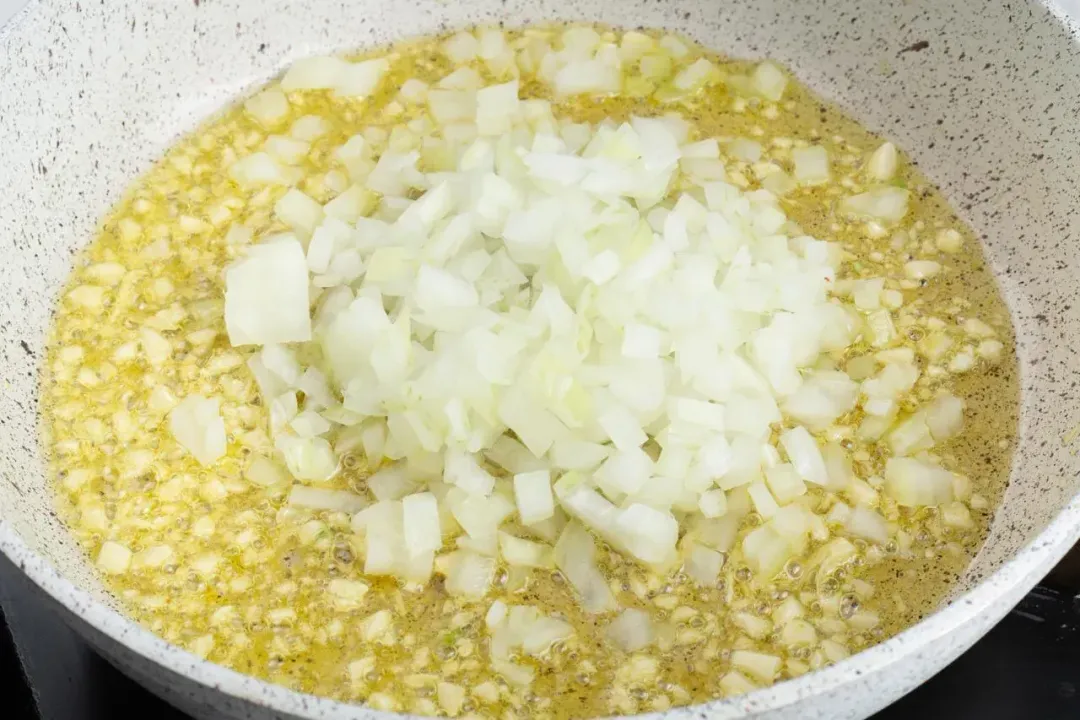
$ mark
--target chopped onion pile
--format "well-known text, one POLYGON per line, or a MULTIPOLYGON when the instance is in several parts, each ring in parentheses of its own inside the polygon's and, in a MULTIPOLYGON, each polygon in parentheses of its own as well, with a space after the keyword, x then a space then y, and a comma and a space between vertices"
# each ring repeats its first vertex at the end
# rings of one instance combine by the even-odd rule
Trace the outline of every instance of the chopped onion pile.
MULTIPOLYGON (((439 571, 451 593, 478 600, 488 592, 499 566, 560 569, 590 613, 619 609, 595 558, 595 535, 652 570, 682 568, 696 583, 714 584, 729 552, 737 552, 762 580, 845 537, 883 545, 895 534, 897 506, 950 505, 955 523, 964 522, 952 475, 928 451, 962 429, 964 402, 947 394, 915 408, 913 390, 921 374, 912 353, 900 347, 892 315, 899 305, 880 279, 836 282, 843 249, 805 234, 786 217, 779 198, 793 188, 829 182, 830 160, 823 146, 795 148, 790 176, 779 170, 757 191, 729 180, 733 163, 758 161, 763 148, 752 140, 699 138, 690 124, 675 114, 588 125, 559 120, 548 101, 520 97, 519 77, 534 76, 560 96, 642 91, 642 81, 659 97, 691 93, 722 79, 707 59, 673 67, 671 50, 636 32, 611 45, 589 28, 571 28, 552 46, 509 48, 500 32, 459 33, 444 48, 457 68, 432 87, 410 79, 395 101, 419 111, 388 132, 361 132, 335 151, 349 182, 324 205, 301 191, 294 163, 323 129, 315 115, 233 165, 232 176, 244 186, 290 185, 273 209, 284 231, 262 238, 226 271, 225 317, 231 344, 260 346, 248 363, 268 409, 276 459, 254 458, 247 476, 259 485, 281 482, 280 461, 297 482, 288 499, 293 506, 349 512, 365 553, 365 572, 422 584, 439 571), (858 478, 840 438, 884 442, 892 453, 883 480, 858 478), (366 458, 368 497, 329 488, 348 457, 366 458), (742 518, 753 511, 763 520, 736 545, 742 518), (847 361, 852 345, 879 351, 847 361), (812 487, 827 493, 824 505, 809 498, 812 487), (498 80, 486 84, 474 65, 498 80)), ((320 89, 361 98, 379 91, 388 64, 313 58, 296 63, 277 87, 250 99, 247 110, 269 127, 288 110, 286 92, 320 89)), ((511 649, 540 653, 570 626, 515 607, 494 623, 493 657, 508 677, 529 675, 509 660, 511 649)), ((176 438, 205 464, 224 452, 215 401, 189 397, 172 412, 176 438)), ((907 190, 875 185, 840 202, 850 216, 888 225, 904 218, 907 190)), ((766 62, 748 76, 724 78, 737 92, 775 102, 781 98, 787 78, 766 62)), ((627 651, 649 643, 653 630, 627 610, 609 631, 627 651)), ((886 144, 868 161, 867 177, 884 183, 896 172, 896 149, 886 144)), ((771 657, 745 652, 734 665, 761 681, 775 674, 771 657)), ((927 278, 937 270, 921 264, 909 271, 927 278)))

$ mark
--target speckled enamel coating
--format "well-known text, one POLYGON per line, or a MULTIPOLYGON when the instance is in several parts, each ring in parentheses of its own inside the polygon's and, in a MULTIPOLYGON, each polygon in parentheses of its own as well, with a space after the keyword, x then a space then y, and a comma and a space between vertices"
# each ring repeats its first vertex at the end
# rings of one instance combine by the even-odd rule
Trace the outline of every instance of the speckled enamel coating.
POLYGON ((148 168, 170 143, 236 95, 266 80, 299 56, 376 44, 473 22, 587 19, 622 25, 662 26, 681 31, 718 50, 742 57, 772 56, 794 68, 800 79, 902 145, 979 231, 1013 313, 1022 364, 1022 430, 1007 498, 986 548, 969 570, 952 604, 890 641, 827 669, 738 699, 671 711, 664 718, 862 718, 913 688, 966 649, 1004 615, 1080 536, 1080 461, 1061 439, 1080 422, 1080 294, 1076 271, 1080 233, 1080 31, 1061 6, 1022 2, 771 0, 645 2, 641 0, 518 0, 322 2, 318 0, 179 0, 167 3, 37 0, 0 33, 0 549, 27 573, 58 613, 118 666, 179 707, 203 718, 386 718, 387 714, 295 693, 213 665, 166 643, 119 615, 53 512, 36 432, 37 376, 50 310, 76 250, 91 238, 96 221, 137 174, 148 168))

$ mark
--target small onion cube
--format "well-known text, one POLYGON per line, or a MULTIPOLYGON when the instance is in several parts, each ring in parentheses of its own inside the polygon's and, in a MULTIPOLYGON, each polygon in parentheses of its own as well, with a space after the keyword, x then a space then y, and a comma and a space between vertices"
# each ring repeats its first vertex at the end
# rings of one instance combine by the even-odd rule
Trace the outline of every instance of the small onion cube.
POLYGON ((422 265, 417 276, 415 300, 418 309, 435 312, 449 308, 466 308, 475 307, 478 303, 477 291, 472 284, 443 269, 422 265))
POLYGON ((762 97, 773 102, 780 102, 788 81, 783 71, 772 62, 766 61, 756 66, 751 76, 751 80, 754 88, 762 97))
POLYGON ((888 528, 885 520, 878 512, 858 504, 850 513, 845 523, 845 529, 850 534, 868 541, 882 545, 887 544, 889 537, 888 528))
POLYGON ((268 89, 249 98, 244 104, 245 110, 261 124, 265 127, 272 127, 289 114, 289 103, 284 93, 275 89, 268 89))
POLYGON ((786 504, 807 492, 807 487, 792 465, 788 464, 782 464, 765 469, 766 483, 779 504, 786 504))
POLYGON ((901 505, 912 507, 937 506, 953 500, 953 486, 952 473, 939 467, 914 458, 891 458, 886 462, 885 473, 885 490, 888 495, 901 505))
POLYGON ((307 487, 302 485, 294 485, 290 490, 288 501, 289 505, 315 510, 325 510, 352 514, 361 511, 370 504, 362 497, 346 491, 307 487))
POLYGON ((296 90, 334 89, 349 64, 345 61, 335 57, 321 56, 301 59, 293 64, 282 79, 281 86, 287 93, 296 90))
POLYGON ((521 522, 526 526, 546 520, 554 515, 554 500, 551 489, 550 473, 545 470, 516 474, 513 481, 515 499, 521 522))
POLYGON ((582 605, 586 612, 593 613, 606 612, 618 608, 617 603, 605 579, 595 563, 595 542, 590 534, 579 524, 571 522, 564 529, 555 547, 555 564, 563 573, 571 585, 581 597, 582 605))
POLYGON ((617 405, 610 408, 600 415, 597 420, 600 426, 618 450, 628 450, 640 447, 648 439, 640 424, 631 412, 622 406, 617 405))
POLYGON ((635 503, 621 511, 615 524, 623 541, 634 556, 646 563, 663 563, 672 557, 678 537, 678 523, 670 513, 665 513, 643 504, 635 503))
POLYGON ((447 483, 454 485, 468 493, 484 496, 490 495, 495 485, 495 478, 480 466, 476 459, 465 453, 453 450, 446 452, 444 478, 447 483))
POLYGON ((476 94, 476 122, 478 131, 481 136, 496 136, 510 131, 514 120, 518 117, 520 105, 518 97, 518 81, 514 80, 505 84, 489 86, 480 90, 476 94))
POLYGON ((762 682, 771 683, 776 677, 782 664, 781 658, 777 656, 748 650, 734 650, 731 655, 731 665, 736 668, 749 674, 762 682))
POLYGON ((366 482, 367 486, 379 501, 387 501, 398 500, 413 492, 416 486, 414 482, 409 478, 407 468, 400 464, 383 468, 369 477, 366 482))
POLYGON ((815 440, 804 427, 799 426, 781 433, 780 441, 789 459, 798 473, 805 481, 828 487, 829 479, 824 460, 815 440))
POLYGON ((690 544, 683 567, 686 574, 700 584, 706 586, 714 586, 724 563, 724 555, 703 545, 690 544))
POLYGON ((189 395, 170 412, 169 419, 171 432, 180 444, 203 466, 209 466, 222 457, 226 450, 226 438, 225 425, 220 413, 220 401, 216 398, 208 399, 199 395, 189 395))
POLYGON ((588 261, 582 269, 582 274, 596 285, 603 285, 615 277, 622 265, 617 254, 611 250, 604 250, 588 261))
POLYGON ((291 188, 274 206, 275 215, 297 233, 300 237, 309 238, 323 219, 324 215, 322 206, 309 196, 297 189, 291 188))
POLYGON ((492 558, 461 550, 452 566, 446 581, 446 589, 449 594, 475 600, 482 598, 486 595, 494 579, 496 567, 496 561, 492 558))
POLYGON ((405 545, 409 552, 414 555, 436 550, 442 546, 442 542, 439 509, 435 495, 429 492, 406 495, 402 500, 404 537, 405 545))
POLYGON ((618 615, 608 626, 605 633, 623 652, 635 652, 651 645, 655 638, 655 631, 649 614, 642 610, 634 608, 628 608, 618 615))
POLYGON ((768 519, 774 516, 780 508, 764 482, 759 481, 750 484, 747 489, 750 495, 755 511, 763 518, 768 519))
POLYGON ((308 410, 298 413, 289 423, 289 425, 297 435, 303 438, 309 438, 321 435, 327 432, 331 429, 332 425, 316 412, 308 410))
POLYGON ((605 487, 614 488, 623 493, 632 494, 638 492, 651 476, 653 465, 651 458, 640 448, 635 447, 628 450, 619 450, 611 455, 604 463, 597 473, 597 480, 605 487))
POLYGON ((294 179, 293 173, 278 163, 276 159, 266 152, 258 152, 247 156, 233 163, 229 169, 230 176, 241 186, 247 188, 270 185, 289 185, 294 179))
POLYGON ((650 326, 637 323, 630 323, 624 329, 622 348, 622 355, 626 357, 647 359, 658 357, 661 353, 661 344, 664 336, 659 329, 650 326))
POLYGON ((486 450, 485 455, 487 459, 511 473, 524 473, 544 469, 544 462, 534 455, 522 444, 508 435, 502 435, 486 450))
POLYGON ((275 440, 275 445, 282 454, 289 470, 296 479, 304 481, 324 482, 332 478, 339 470, 339 461, 328 441, 320 437, 303 438, 287 435, 279 435, 275 440))
POLYGON ((386 58, 377 58, 355 63, 348 63, 338 73, 334 86, 335 92, 339 95, 358 98, 368 97, 376 92, 383 78, 391 66, 386 58))
POLYGON ((269 487, 283 483, 289 480, 288 476, 277 464, 262 456, 253 456, 245 470, 244 477, 252 483, 265 487, 269 487))
POLYGON ((515 389, 504 393, 498 409, 499 418, 515 433, 525 446, 534 456, 539 457, 545 454, 557 437, 565 436, 567 429, 552 413, 540 407, 521 390, 515 389))
POLYGON ((605 460, 610 454, 611 448, 600 444, 586 441, 585 440, 555 440, 549 452, 549 457, 553 466, 559 468, 567 470, 588 470, 594 468, 605 460))
POLYGON ((322 117, 317 115, 304 115, 296 120, 290 128, 289 133, 292 138, 302 141, 310 142, 315 140, 328 132, 330 128, 330 123, 322 117))
POLYGON ((964 401, 946 392, 934 399, 926 410, 926 423, 935 441, 940 442, 952 437, 959 433, 963 426, 963 415, 965 407, 964 401))
POLYGON ((464 31, 452 36, 442 44, 442 50, 451 61, 456 64, 465 64, 475 59, 480 51, 480 44, 472 33, 464 31))
POLYGON ((841 209, 853 215, 895 223, 903 219, 907 212, 910 193, 907 189, 891 186, 884 186, 856 195, 847 197, 842 200, 840 205, 841 209))
POLYGON ((555 567, 554 562, 553 550, 550 546, 517 537, 501 531, 498 536, 500 554, 507 564, 516 567, 522 567, 552 569, 555 567))
POLYGON ((247 256, 235 262, 226 270, 225 319, 230 342, 233 346, 274 343, 305 342, 311 339, 311 325, 308 296, 308 275, 303 247, 295 237, 282 237, 251 248, 247 256))
POLYGON ((698 507, 702 515, 707 518, 714 518, 722 516, 727 512, 727 504, 726 493, 720 489, 713 489, 702 493, 698 501, 698 507))
POLYGON ((793 174, 797 182, 801 185, 816 185, 828 182, 830 177, 828 152, 823 147, 817 146, 792 149, 792 158, 794 165, 794 170, 793 174))

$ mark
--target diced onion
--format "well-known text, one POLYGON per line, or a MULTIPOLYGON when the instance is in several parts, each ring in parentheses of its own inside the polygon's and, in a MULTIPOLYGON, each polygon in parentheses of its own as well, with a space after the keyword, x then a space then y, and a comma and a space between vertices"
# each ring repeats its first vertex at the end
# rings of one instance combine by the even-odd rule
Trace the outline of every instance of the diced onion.
MULTIPOLYGON (((821 145, 791 148, 789 174, 780 165, 787 148, 748 138, 696 137, 693 126, 676 114, 593 124, 560 120, 555 100, 521 98, 526 83, 545 82, 555 98, 634 91, 674 102, 719 80, 719 70, 676 38, 627 33, 619 46, 591 28, 569 28, 551 43, 528 36, 512 43, 500 29, 457 32, 441 46, 453 69, 430 85, 413 78, 397 87, 386 117, 409 117, 395 125, 367 127, 335 148, 325 148, 331 124, 315 112, 277 128, 306 90, 360 98, 379 92, 391 59, 308 58, 295 64, 276 87, 248 100, 246 111, 273 135, 229 167, 241 187, 282 186, 262 191, 282 232, 253 243, 240 222, 227 235, 237 259, 226 271, 225 318, 231 344, 263 346, 247 363, 268 412, 275 457, 253 456, 244 476, 274 492, 294 477, 290 506, 353 513, 352 528, 363 535, 364 572, 420 584, 439 571, 449 593, 473 601, 490 592, 499 561, 509 565, 515 588, 528 568, 558 568, 590 614, 619 609, 596 558, 595 536, 657 573, 681 566, 695 583, 715 586, 729 552, 739 553, 760 582, 768 582, 794 558, 821 577, 851 560, 856 549, 835 533, 881 545, 896 537, 895 506, 941 505, 943 523, 959 532, 972 526, 951 474, 923 453, 962 431, 963 401, 947 393, 914 408, 921 369, 913 349, 895 346, 911 322, 904 294, 881 277, 840 278, 843 248, 802 235, 785 213, 784 195, 831 181, 832 167, 850 166, 821 145), (838 441, 853 437, 889 447, 884 479, 856 477, 851 456, 838 441), (374 505, 349 492, 306 486, 329 481, 361 452, 374 505), (303 163, 313 148, 339 166, 301 185, 303 163), (753 511, 761 523, 743 534, 744 518, 753 511), (856 341, 874 349, 848 358, 856 341)), ((493 664, 511 683, 530 684, 536 672, 512 661, 511 652, 542 653, 570 627, 523 605, 489 611, 493 664)), ((867 190, 841 200, 841 209, 877 236, 907 213, 908 191, 886 184, 897 172, 898 152, 886 142, 866 160, 867 190)), ((197 415, 188 399, 171 411, 175 436, 202 463, 225 453, 221 413, 197 415)), ((785 71, 765 61, 747 75, 726 76, 738 109, 752 99, 774 114, 788 84, 785 71)), ((779 659, 743 648, 721 685, 728 689, 776 679, 779 659)), ((628 609, 608 629, 616 645, 632 653, 667 633, 628 609)), ((179 349, 168 334, 146 326, 131 353, 159 366, 179 349)), ((835 632, 810 625, 789 608, 780 642, 801 648, 835 632)), ((970 357, 995 355, 993 328, 969 318, 970 357)), ((908 261, 903 290, 946 270, 935 259, 908 261)), ((775 630, 772 621, 743 612, 735 622, 750 639, 762 640, 775 630)), ((100 312, 105 292, 78 289, 68 302, 100 312)), ((269 452, 262 429, 244 443, 269 452)), ((175 401, 157 392, 152 405, 166 412, 175 401)), ((312 542, 327 526, 315 520, 304 531, 312 542)), ((461 708, 459 692, 448 688, 444 705, 461 708)))
POLYGON ((486 557, 470 552, 460 551, 457 556, 446 581, 446 589, 450 594, 464 597, 470 599, 478 599, 486 595, 494 578, 496 564, 493 558, 486 557))
POLYGON ((555 563, 580 596, 583 608, 589 613, 600 613, 615 609, 618 605, 602 574, 594 563, 595 543, 589 534, 581 525, 572 522, 567 525, 555 547, 555 563))
POLYGON ((841 203, 841 208, 847 212, 860 216, 891 222, 899 222, 907 214, 909 193, 907 189, 891 186, 884 186, 856 195, 844 198, 841 203))
POLYGON ((190 395, 173 408, 169 417, 171 432, 180 444, 194 456, 199 463, 205 466, 211 465, 224 455, 226 450, 226 440, 225 425, 220 413, 220 401, 216 398, 208 399, 198 395, 190 395))
POLYGON ((792 149, 792 158, 794 166, 794 178, 800 185, 818 185, 826 182, 830 179, 829 160, 828 154, 824 147, 816 146, 792 149))
POLYGON ((536 568, 554 568, 554 558, 552 548, 546 545, 515 537, 507 533, 499 532, 499 543, 500 553, 507 563, 512 566, 536 568))
POLYGON ((775 102, 780 101, 787 84, 787 78, 781 69, 771 62, 766 61, 759 64, 755 69, 751 77, 754 87, 759 94, 766 99, 775 102))
POLYGON ((519 515, 523 524, 530 525, 546 520, 554 515, 554 500, 551 489, 549 471, 534 471, 534 472, 516 474, 513 481, 515 497, 519 515))
POLYGON ((654 641, 655 633, 651 619, 648 613, 638 609, 628 608, 620 613, 607 627, 606 634, 623 652, 635 652, 648 646, 654 641))
POLYGON ((882 545, 887 544, 889 536, 888 528, 884 518, 873 510, 858 504, 850 513, 845 523, 845 529, 852 535, 882 545))
POLYGON ((358 512, 368 506, 369 502, 361 496, 346 491, 315 488, 299 485, 295 485, 289 490, 288 503, 293 506, 316 510, 327 510, 352 514, 358 512))
POLYGON ((724 558, 723 554, 702 545, 691 544, 688 549, 683 567, 688 576, 700 584, 706 586, 711 586, 715 584, 724 563, 724 558))
POLYGON ((303 342, 311 340, 311 323, 308 308, 308 276, 303 248, 294 237, 283 237, 251 248, 247 256, 226 269, 225 319, 231 345, 303 342))
POLYGON ((405 545, 411 555, 416 555, 440 549, 442 543, 442 538, 438 505, 435 496, 429 492, 406 495, 402 500, 404 536, 405 545))
POLYGON ((939 467, 914 458, 890 458, 885 465, 886 492, 899 504, 912 507, 935 506, 951 501, 953 497, 953 488, 952 473, 939 467))
POLYGON ((773 655, 746 650, 737 650, 732 652, 731 659, 732 666, 744 671, 763 682, 772 682, 779 671, 782 662, 781 658, 773 655))
POLYGON ((800 476, 808 482, 827 487, 829 483, 828 473, 820 450, 816 442, 806 429, 800 426, 787 431, 781 434, 780 441, 792 464, 800 476))

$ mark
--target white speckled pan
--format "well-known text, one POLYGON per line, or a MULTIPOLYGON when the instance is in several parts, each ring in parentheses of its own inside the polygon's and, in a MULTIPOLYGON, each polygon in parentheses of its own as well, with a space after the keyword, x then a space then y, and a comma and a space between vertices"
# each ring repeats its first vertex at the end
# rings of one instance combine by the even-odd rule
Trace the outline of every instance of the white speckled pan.
POLYGON ((586 19, 621 25, 666 26, 735 56, 773 56, 793 68, 801 79, 904 147, 979 231, 1014 316, 1022 368, 1021 436, 1008 493, 986 548, 965 576, 957 599, 921 624, 833 667, 737 699, 671 711, 666 718, 852 718, 865 716, 907 692, 961 653, 1001 618, 1080 536, 1080 459, 1061 440, 1080 420, 1080 283, 1076 282, 1080 248, 1080 29, 1053 3, 932 0, 670 0, 484 0, 450 1, 186 0, 152 3, 118 0, 36 0, 0 34, 0 549, 26 572, 61 616, 116 664, 168 700, 200 718, 376 718, 386 714, 298 694, 204 662, 137 627, 116 612, 74 543, 53 515, 37 437, 37 378, 45 327, 74 252, 90 239, 96 222, 124 188, 178 137, 237 94, 268 79, 293 59, 312 53, 354 48, 473 22, 586 19))

